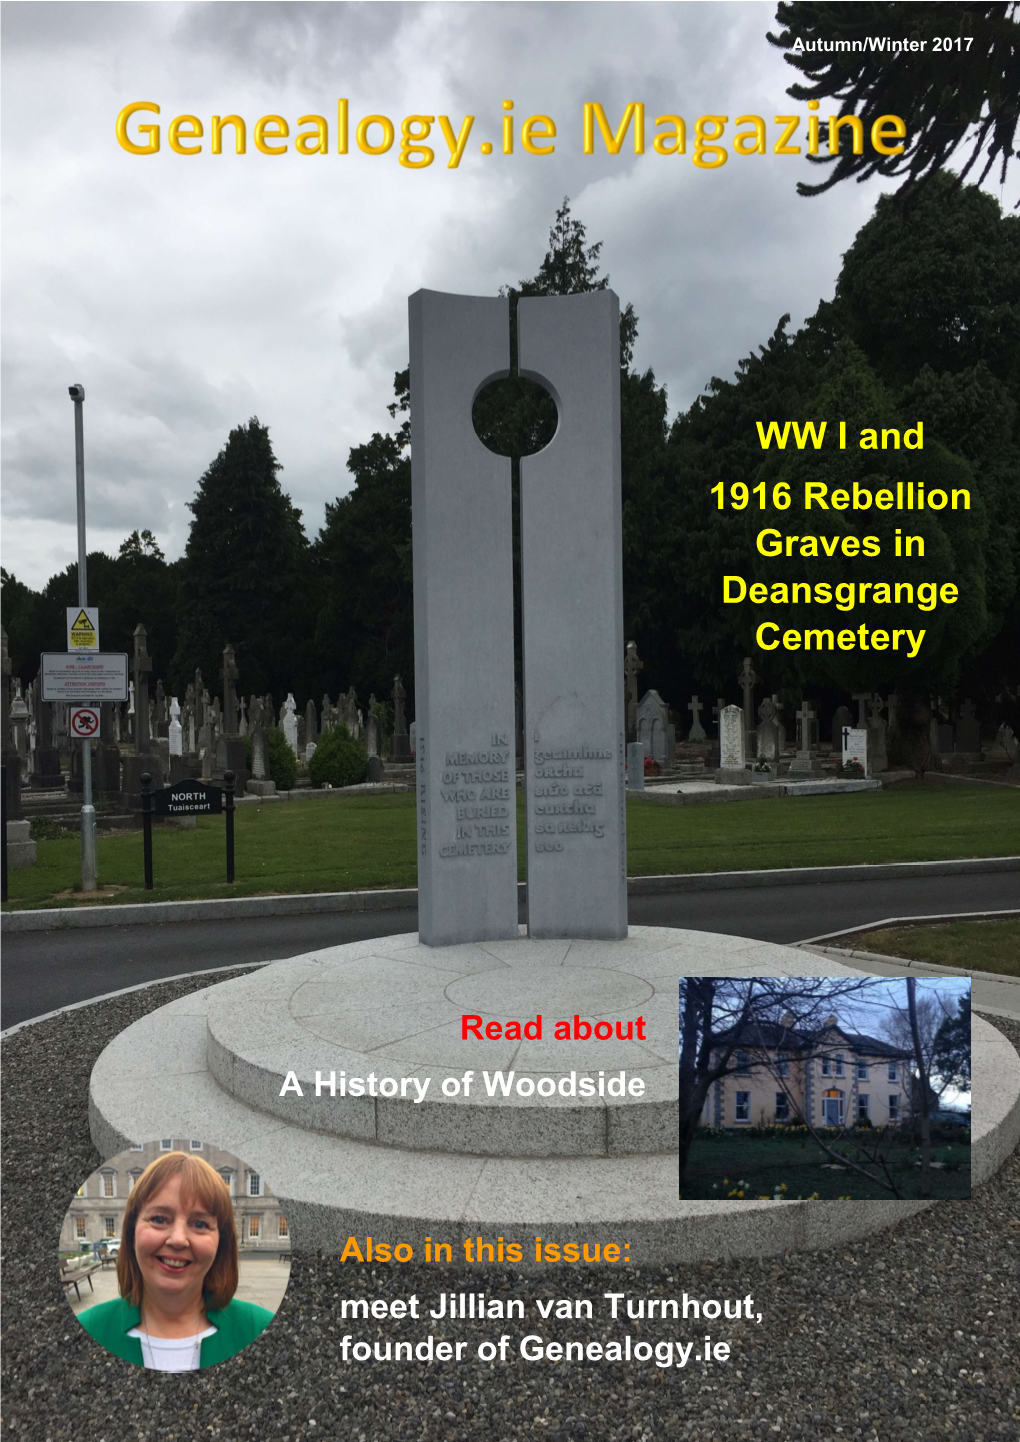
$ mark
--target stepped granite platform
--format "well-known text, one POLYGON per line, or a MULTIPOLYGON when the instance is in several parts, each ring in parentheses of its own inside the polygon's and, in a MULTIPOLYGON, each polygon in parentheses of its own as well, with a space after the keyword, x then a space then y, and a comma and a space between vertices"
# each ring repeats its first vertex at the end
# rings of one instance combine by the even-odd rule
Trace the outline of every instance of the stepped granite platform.
MULTIPOLYGON (((741 938, 665 928, 632 927, 625 941, 512 941, 429 948, 411 934, 349 944, 284 961, 170 1003, 127 1028, 101 1053, 91 1076, 90 1115, 93 1140, 105 1157, 135 1142, 168 1135, 200 1138, 242 1156, 285 1202, 295 1249, 340 1250, 351 1236, 395 1243, 451 1242, 458 1261, 463 1238, 627 1243, 626 1259, 639 1264, 767 1254, 834 1245, 887 1227, 924 1207, 919 1202, 683 1202, 677 1197, 678 976, 849 975, 852 969, 831 958, 741 938), (554 1041, 554 1023, 575 1017, 643 1021, 627 1040, 554 1041), (542 1040, 461 1040, 462 1014, 498 1022, 542 1020, 542 1040), (645 1082, 642 1094, 572 1096, 570 1078, 620 1078, 645 1082), (509 1095, 488 1096, 483 1073, 512 1073, 509 1095), (376 1095, 351 1096, 348 1081, 371 1078, 376 1095), (441 1082, 454 1078, 459 1095, 443 1096, 441 1082)), ((1020 1136, 1020 1058, 1002 1035, 975 1016, 973 1178, 976 1185, 994 1172, 1020 1136)))

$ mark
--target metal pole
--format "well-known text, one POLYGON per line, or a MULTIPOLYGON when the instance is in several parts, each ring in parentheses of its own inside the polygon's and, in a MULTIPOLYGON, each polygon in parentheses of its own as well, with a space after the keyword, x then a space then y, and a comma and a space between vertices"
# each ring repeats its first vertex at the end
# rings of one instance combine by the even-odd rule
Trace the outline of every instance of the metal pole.
POLYGON ((152 833, 152 811, 153 799, 151 793, 152 776, 148 771, 140 776, 143 820, 143 841, 144 887, 148 890, 153 890, 152 833))
MULTIPOLYGON (((78 551, 78 603, 81 608, 87 605, 86 535, 84 474, 83 413, 84 387, 78 383, 68 389, 74 405, 75 422, 76 483, 78 551)), ((95 812, 92 789, 91 741, 86 738, 81 740, 82 754, 83 801, 81 811, 82 892, 96 891, 98 882, 95 823, 95 812)))
POLYGON ((227 883, 234 883, 234 814, 235 776, 233 770, 224 770, 224 783, 226 820, 225 824, 226 834, 226 857, 227 883))

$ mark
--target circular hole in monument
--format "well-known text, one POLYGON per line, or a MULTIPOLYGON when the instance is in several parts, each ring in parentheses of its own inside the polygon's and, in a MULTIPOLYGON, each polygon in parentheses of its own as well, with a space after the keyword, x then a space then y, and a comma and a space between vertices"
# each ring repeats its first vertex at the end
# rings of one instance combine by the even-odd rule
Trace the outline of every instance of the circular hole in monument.
POLYGON ((284 1209, 260 1170, 235 1154, 201 1141, 161 1138, 136 1145, 109 1158, 83 1181, 65 1213, 58 1245, 59 1278, 72 1309, 91 1338, 121 1359, 159 1371, 195 1370, 232 1357, 268 1326, 284 1298, 290 1276, 291 1232, 284 1209), (165 1326, 167 1314, 182 1305, 181 1292, 187 1320, 194 1310, 196 1330, 182 1339, 165 1326), (145 1296, 152 1297, 155 1309, 146 1313, 145 1296))
POLYGON ((554 397, 540 384, 517 375, 492 382, 480 390, 473 403, 472 418, 475 433, 486 448, 499 455, 516 459, 534 454, 544 449, 552 439, 558 426, 558 415, 554 397))

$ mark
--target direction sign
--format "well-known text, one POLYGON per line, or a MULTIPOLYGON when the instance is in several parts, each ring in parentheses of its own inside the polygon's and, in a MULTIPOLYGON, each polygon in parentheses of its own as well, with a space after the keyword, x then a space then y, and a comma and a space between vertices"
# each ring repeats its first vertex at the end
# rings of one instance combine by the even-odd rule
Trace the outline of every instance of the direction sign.
POLYGON ((90 654, 42 653, 40 660, 41 699, 45 701, 122 702, 128 700, 128 658, 126 653, 96 653, 90 654))
POLYGON ((83 739, 94 739, 99 737, 100 725, 100 712, 96 707, 74 706, 70 712, 70 731, 72 736, 83 739))
POLYGON ((76 606, 66 608, 67 626, 67 648, 69 653, 82 652, 99 652, 99 625, 98 608, 76 606))
POLYGON ((160 815, 221 814, 223 810, 223 793, 220 787, 208 785, 198 780, 186 780, 153 792, 153 814, 160 815))

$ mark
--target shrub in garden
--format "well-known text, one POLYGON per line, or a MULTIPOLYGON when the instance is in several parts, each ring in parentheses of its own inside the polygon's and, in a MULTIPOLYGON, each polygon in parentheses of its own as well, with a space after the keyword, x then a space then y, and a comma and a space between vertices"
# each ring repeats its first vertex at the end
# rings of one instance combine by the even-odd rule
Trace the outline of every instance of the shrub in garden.
POLYGON ((293 788, 297 775, 298 766, 297 759, 286 738, 282 729, 278 727, 269 727, 267 734, 267 763, 270 779, 275 783, 277 790, 289 790, 293 788))
POLYGON ((327 785, 342 787, 358 784, 366 779, 368 768, 367 752, 365 746, 351 737, 346 725, 341 723, 334 726, 320 737, 313 755, 308 765, 309 776, 314 786, 319 787, 327 785))

